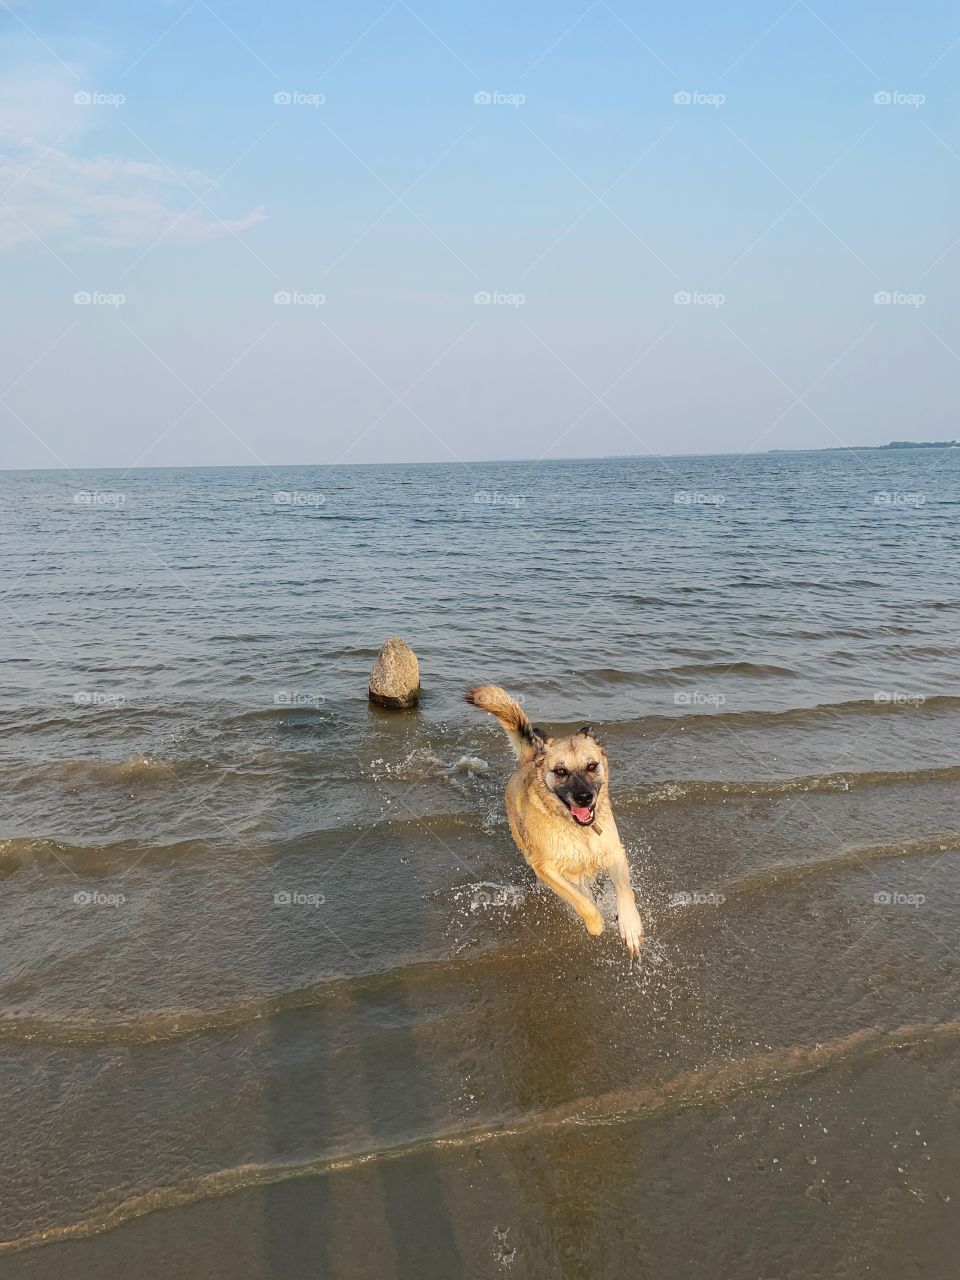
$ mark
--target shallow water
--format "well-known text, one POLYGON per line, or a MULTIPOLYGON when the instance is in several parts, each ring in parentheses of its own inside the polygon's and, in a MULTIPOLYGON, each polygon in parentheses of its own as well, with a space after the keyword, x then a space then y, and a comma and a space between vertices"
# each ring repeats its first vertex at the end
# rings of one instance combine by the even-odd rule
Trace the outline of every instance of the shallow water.
POLYGON ((248 1277, 951 1276, 960 1239, 960 974, 956 941, 960 918, 958 453, 953 449, 531 464, 0 474, 5 639, 0 707, 0 1069, 7 1122, 0 1134, 0 1254, 5 1275, 248 1277), (461 702, 465 686, 500 681, 551 728, 595 724, 612 759, 613 794, 648 933, 642 959, 631 965, 617 937, 609 889, 598 898, 610 926, 598 941, 535 883, 510 842, 500 796, 511 762, 498 726, 461 702), (368 706, 365 681, 383 637, 401 633, 419 654, 425 694, 417 713, 387 713, 368 706))

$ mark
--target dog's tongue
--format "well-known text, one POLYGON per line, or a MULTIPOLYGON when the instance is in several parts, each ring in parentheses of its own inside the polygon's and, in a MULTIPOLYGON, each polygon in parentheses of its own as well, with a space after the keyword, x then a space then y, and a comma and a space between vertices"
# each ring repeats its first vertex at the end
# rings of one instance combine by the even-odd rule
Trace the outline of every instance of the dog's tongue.
POLYGON ((571 812, 577 820, 584 823, 589 821, 591 816, 590 809, 586 807, 571 806, 571 812))

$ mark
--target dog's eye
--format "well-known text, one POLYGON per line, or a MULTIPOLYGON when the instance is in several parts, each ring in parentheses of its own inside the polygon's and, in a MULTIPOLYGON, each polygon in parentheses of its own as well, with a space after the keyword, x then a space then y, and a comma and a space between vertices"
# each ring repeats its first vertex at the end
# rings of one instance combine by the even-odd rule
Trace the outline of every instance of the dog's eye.
POLYGON ((595 773, 599 767, 597 761, 590 761, 585 767, 585 771, 588 773, 595 773))
POLYGON ((556 765, 553 770, 555 777, 559 778, 563 778, 568 775, 568 771, 563 765, 556 765))

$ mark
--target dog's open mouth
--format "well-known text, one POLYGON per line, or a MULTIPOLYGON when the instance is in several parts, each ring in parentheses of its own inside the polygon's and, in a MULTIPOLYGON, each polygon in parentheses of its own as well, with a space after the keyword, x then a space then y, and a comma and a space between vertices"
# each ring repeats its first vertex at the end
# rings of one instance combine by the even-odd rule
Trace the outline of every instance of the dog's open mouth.
POLYGON ((584 806, 569 804, 568 808, 571 815, 578 824, 584 826, 588 826, 593 823, 595 814, 593 808, 584 806))

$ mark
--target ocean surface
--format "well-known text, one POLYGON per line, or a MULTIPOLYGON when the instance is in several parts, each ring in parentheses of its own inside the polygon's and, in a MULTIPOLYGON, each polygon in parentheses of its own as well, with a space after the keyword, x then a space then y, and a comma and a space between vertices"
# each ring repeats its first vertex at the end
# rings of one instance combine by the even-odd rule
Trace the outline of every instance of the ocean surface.
POLYGON ((960 1227, 960 449, 919 449, 549 463, 0 473, 1 733, 0 738, 0 1272, 4 1277, 244 1280, 727 1278, 956 1276, 960 1227), (610 892, 599 893, 610 928, 592 940, 557 898, 539 889, 511 843, 501 799, 512 761, 498 725, 461 701, 467 685, 501 682, 537 722, 558 730, 592 722, 610 754, 613 798, 648 935, 642 958, 631 964, 616 933, 610 892), (424 696, 417 712, 384 712, 367 704, 366 679, 384 638, 400 634, 419 654, 424 696))

